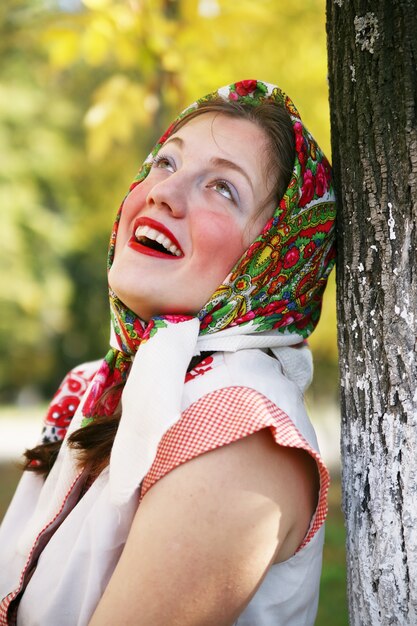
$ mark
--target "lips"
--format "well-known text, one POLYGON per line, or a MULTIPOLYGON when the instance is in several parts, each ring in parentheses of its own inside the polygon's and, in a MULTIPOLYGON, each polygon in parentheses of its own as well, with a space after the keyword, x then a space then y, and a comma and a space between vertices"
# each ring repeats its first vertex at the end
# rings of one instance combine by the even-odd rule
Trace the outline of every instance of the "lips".
POLYGON ((135 220, 133 234, 128 243, 129 247, 141 253, 151 256, 168 259, 177 259, 183 257, 184 254, 175 236, 162 224, 152 218, 142 217, 135 220))

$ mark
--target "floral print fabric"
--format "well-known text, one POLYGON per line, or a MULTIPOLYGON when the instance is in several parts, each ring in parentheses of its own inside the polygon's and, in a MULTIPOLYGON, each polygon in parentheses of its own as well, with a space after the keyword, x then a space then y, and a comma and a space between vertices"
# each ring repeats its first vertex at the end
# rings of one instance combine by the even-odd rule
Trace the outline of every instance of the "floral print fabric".
MULTIPOLYGON (((232 326, 250 323, 254 331, 277 329, 297 333, 307 337, 313 330, 319 319, 324 288, 335 259, 334 236, 335 204, 330 165, 311 135, 303 125, 295 105, 278 87, 257 80, 245 80, 220 89, 202 98, 183 111, 158 142, 147 159, 131 187, 131 190, 147 176, 154 158, 175 127, 175 123, 196 109, 200 104, 217 98, 254 105, 267 101, 285 107, 294 126, 296 157, 290 182, 273 216, 266 224, 260 236, 255 240, 237 263, 230 274, 199 313, 201 334, 210 334, 232 326)), ((112 301, 120 326, 125 326, 126 314, 120 302, 113 296, 112 301)), ((164 318, 156 318, 150 322, 150 327, 140 333, 152 336, 164 318)), ((112 262, 117 232, 118 217, 113 230, 109 254, 109 267, 112 262)))
MULTIPOLYGON (((276 86, 257 80, 244 80, 219 89, 198 100, 182 112, 159 140, 150 154, 130 187, 130 191, 143 181, 149 173, 154 157, 175 128, 175 124, 204 103, 220 97, 227 101, 240 102, 256 106, 266 101, 285 108, 289 115, 294 129, 295 159, 290 182, 273 215, 266 224, 260 236, 255 239, 223 282, 198 314, 201 335, 209 335, 231 327, 244 326, 246 332, 274 331, 297 334, 305 338, 311 334, 319 320, 324 289, 335 260, 334 234, 336 210, 330 165, 314 139, 305 127, 293 102, 276 86)), ((132 357, 140 347, 142 342, 150 340, 167 321, 180 323, 190 317, 182 316, 156 316, 146 325, 109 290, 112 323, 118 346, 108 352, 95 378, 83 410, 87 424, 94 415, 112 415, 119 401, 122 389, 129 372, 132 357)), ((122 203, 111 234, 108 258, 108 268, 112 264, 122 203)))

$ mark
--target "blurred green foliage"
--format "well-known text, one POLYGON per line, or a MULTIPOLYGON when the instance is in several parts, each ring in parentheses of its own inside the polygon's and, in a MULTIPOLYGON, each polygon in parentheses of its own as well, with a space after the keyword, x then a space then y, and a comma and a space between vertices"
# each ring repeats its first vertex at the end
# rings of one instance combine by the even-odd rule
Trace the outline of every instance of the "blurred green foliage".
POLYGON ((323 566, 320 584, 320 597, 317 617, 315 626, 349 626, 349 620, 347 604, 345 542, 345 530, 343 514, 340 507, 341 495, 341 485, 339 480, 335 479, 331 485, 329 493, 329 510, 326 525, 326 531, 323 558, 323 566))
MULTIPOLYGON (((46 395, 52 392, 66 371, 76 363, 101 356, 107 347, 108 323, 105 262, 108 236, 115 212, 141 162, 159 134, 182 107, 217 86, 240 79, 256 77, 279 84, 295 100, 304 120, 328 154, 330 150, 326 75, 325 0, 295 0, 289 4, 276 0, 82 0, 6 0, 0 6, 0 199, 1 203, 0 292, 0 401, 13 401, 19 388, 32 385, 46 395)), ((335 394, 336 373, 329 384, 328 371, 335 372, 336 348, 333 282, 320 326, 312 341, 319 373, 324 372, 322 387, 335 394)))

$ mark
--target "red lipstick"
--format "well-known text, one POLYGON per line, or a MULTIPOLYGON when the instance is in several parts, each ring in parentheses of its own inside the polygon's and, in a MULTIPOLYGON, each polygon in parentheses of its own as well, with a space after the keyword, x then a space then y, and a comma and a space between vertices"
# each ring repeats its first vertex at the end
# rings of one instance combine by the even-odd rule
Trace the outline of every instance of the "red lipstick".
POLYGON ((140 217, 135 220, 134 224, 132 237, 128 240, 128 245, 130 248, 143 254, 160 258, 181 259, 184 255, 182 249, 176 238, 170 230, 158 221, 148 217, 140 217), (178 256, 169 252, 170 251, 165 252, 145 245, 138 241, 135 234, 139 226, 145 226, 155 230, 169 240, 171 244, 175 246, 180 252, 181 254, 178 256))

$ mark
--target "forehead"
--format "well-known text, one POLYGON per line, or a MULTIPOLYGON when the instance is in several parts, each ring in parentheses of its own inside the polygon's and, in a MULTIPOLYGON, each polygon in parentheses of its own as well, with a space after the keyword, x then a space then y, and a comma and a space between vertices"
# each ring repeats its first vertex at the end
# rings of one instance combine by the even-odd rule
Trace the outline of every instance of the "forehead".
POLYGON ((247 119, 229 116, 222 113, 207 112, 199 115, 186 122, 167 140, 166 145, 172 140, 178 138, 182 141, 184 151, 198 150, 198 154, 210 156, 214 153, 230 159, 234 159, 254 172, 259 169, 263 169, 262 165, 266 157, 265 153, 268 146, 268 138, 265 131, 257 124, 247 119))

